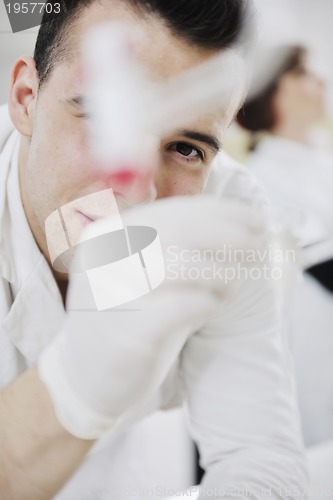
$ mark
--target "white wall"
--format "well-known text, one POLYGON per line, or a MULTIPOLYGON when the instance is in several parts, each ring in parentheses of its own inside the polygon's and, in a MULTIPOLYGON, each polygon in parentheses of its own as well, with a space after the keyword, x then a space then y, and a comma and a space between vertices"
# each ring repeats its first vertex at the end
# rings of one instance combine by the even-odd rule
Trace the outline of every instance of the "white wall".
POLYGON ((259 25, 260 41, 265 44, 270 41, 274 41, 287 44, 290 43, 296 43, 306 45, 310 50, 312 54, 312 63, 316 70, 320 72, 327 82, 328 88, 328 102, 331 114, 333 117, 333 59, 332 55, 333 37, 332 23, 333 15, 333 0, 255 0, 259 13, 261 21, 259 25))

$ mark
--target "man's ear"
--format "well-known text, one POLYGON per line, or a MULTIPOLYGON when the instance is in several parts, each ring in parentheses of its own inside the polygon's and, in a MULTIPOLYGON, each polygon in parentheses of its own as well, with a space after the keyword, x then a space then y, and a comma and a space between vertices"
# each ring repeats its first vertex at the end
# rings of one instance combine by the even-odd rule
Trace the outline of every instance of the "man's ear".
POLYGON ((38 77, 34 59, 30 56, 21 56, 16 62, 13 67, 12 72, 11 82, 8 105, 10 117, 16 128, 22 135, 31 137, 32 133, 33 114, 37 98, 38 88, 38 77))

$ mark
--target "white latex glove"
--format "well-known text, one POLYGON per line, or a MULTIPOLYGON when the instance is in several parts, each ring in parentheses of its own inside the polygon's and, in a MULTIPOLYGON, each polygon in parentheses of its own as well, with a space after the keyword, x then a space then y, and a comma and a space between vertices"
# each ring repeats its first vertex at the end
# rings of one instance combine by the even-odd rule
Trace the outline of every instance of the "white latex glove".
MULTIPOLYGON (((41 354, 38 365, 40 377, 48 389, 60 422, 71 433, 81 438, 91 439, 99 437, 129 411, 149 399, 162 383, 189 336, 204 324, 231 287, 218 280, 201 279, 193 281, 179 279, 175 280, 165 279, 161 285, 150 293, 119 308, 98 312, 95 307, 86 273, 73 273, 70 277, 67 320, 62 331, 48 348, 41 354)), ((124 225, 147 225, 157 229, 163 250, 167 255, 168 245, 191 251, 198 249, 217 251, 225 245, 231 245, 236 249, 256 248, 262 243, 263 223, 249 208, 230 202, 222 202, 209 196, 172 198, 134 208, 123 214, 124 225)), ((103 225, 108 223, 106 219, 90 225, 89 231, 103 232, 103 225)), ((201 267, 200 263, 192 262, 191 267, 201 267)), ((214 263, 205 262, 205 267, 214 263)))

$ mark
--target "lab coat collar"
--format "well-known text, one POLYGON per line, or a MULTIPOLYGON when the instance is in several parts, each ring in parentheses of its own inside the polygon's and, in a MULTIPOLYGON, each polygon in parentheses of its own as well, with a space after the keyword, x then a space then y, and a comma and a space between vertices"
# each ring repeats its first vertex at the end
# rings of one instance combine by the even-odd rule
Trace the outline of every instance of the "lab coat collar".
POLYGON ((41 258, 28 279, 19 291, 9 311, 2 324, 2 328, 6 331, 11 341, 23 355, 31 364, 35 363, 40 353, 52 340, 61 328, 65 316, 65 312, 61 300, 61 298, 54 279, 49 277, 50 271, 44 258, 41 258))
POLYGON ((6 120, 6 111, 1 107, 0 112, 0 147, 2 146, 0 157, 0 253, 0 269, 1 277, 8 283, 13 299, 12 306, 3 320, 2 327, 7 333, 12 342, 31 363, 35 362, 42 349, 50 342, 61 326, 65 314, 60 294, 52 273, 44 257, 39 250, 31 232, 23 208, 20 193, 18 171, 18 160, 20 136, 6 120), (6 131, 1 128, 4 122, 6 131))

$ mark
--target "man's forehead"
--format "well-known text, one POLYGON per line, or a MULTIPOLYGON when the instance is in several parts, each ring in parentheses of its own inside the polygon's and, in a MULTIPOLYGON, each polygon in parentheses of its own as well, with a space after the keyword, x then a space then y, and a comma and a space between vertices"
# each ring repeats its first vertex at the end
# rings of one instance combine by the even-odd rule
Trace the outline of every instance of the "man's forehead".
MULTIPOLYGON (((163 82, 177 76, 190 68, 196 67, 218 54, 222 54, 222 51, 208 51, 195 46, 170 33, 161 20, 154 16, 144 16, 130 9, 126 2, 111 2, 95 2, 83 11, 72 33, 75 38, 75 49, 75 57, 69 57, 56 83, 62 85, 64 89, 64 98, 72 98, 78 96, 84 97, 85 72, 82 63, 82 56, 80 52, 84 38, 90 30, 108 22, 118 22, 131 23, 135 32, 135 50, 138 59, 146 71, 149 77, 156 81, 163 82)), ((226 119, 226 107, 219 109, 217 104, 215 113, 208 113, 195 121, 197 125, 200 120, 203 130, 209 128, 212 133, 216 134, 221 125, 229 120, 230 116, 236 112, 238 102, 229 111, 226 119)), ((105 64, 109 64, 106 59, 105 64)))
POLYGON ((83 38, 90 30, 108 22, 122 23, 130 25, 132 33, 131 38, 135 41, 134 48, 138 58, 145 66, 146 70, 157 80, 168 78, 201 63, 219 52, 199 47, 172 33, 159 16, 136 11, 125 1, 103 1, 93 3, 85 9, 79 19, 75 28, 75 40, 76 52, 80 53, 83 38))

